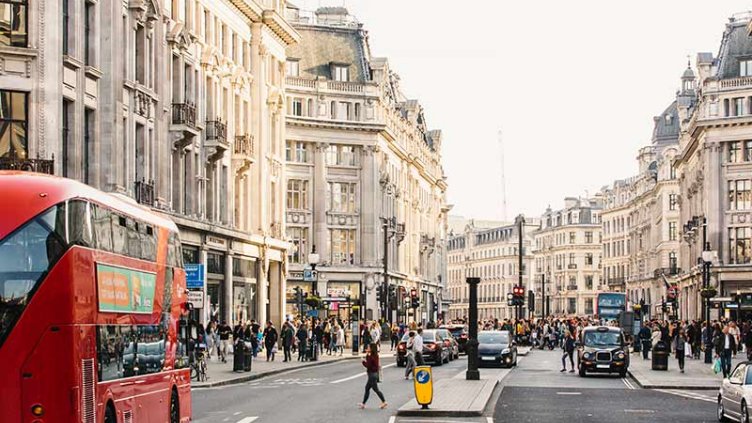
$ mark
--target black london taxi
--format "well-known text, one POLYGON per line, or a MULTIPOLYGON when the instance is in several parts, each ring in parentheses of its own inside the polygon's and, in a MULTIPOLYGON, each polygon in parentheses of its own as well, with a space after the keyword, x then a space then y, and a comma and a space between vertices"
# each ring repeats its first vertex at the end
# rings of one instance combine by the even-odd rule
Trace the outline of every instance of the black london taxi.
POLYGON ((577 342, 579 376, 585 377, 588 372, 599 373, 617 373, 622 377, 626 376, 629 365, 629 350, 621 328, 605 326, 584 327, 577 342))

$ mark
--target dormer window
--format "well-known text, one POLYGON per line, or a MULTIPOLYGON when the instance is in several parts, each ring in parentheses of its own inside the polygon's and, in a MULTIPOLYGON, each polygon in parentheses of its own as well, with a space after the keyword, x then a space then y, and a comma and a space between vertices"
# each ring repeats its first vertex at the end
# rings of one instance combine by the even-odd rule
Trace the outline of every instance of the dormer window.
POLYGON ((290 59, 287 61, 286 72, 286 76, 291 77, 298 77, 299 75, 299 61, 295 59, 290 59))
POLYGON ((349 67, 342 65, 333 65, 333 78, 335 81, 348 82, 349 80, 349 67))
POLYGON ((670 125, 672 124, 673 116, 669 114, 666 114, 665 117, 665 121, 666 125, 670 125))
POLYGON ((743 60, 740 60, 739 63, 740 67, 740 71, 739 76, 741 77, 748 76, 752 76, 752 59, 747 59, 743 60))

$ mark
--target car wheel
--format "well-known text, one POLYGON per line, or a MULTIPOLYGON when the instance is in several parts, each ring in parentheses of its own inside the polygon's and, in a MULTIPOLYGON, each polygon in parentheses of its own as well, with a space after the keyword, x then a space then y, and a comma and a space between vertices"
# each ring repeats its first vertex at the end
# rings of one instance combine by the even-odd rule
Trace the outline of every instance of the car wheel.
POLYGON ((749 413, 748 408, 746 403, 743 399, 741 403, 740 422, 743 423, 749 423, 749 413))
POLYGON ((439 354, 441 353, 437 354, 435 361, 434 359, 435 366, 440 366, 443 364, 443 360, 441 354, 439 354))
POLYGON ((717 403, 717 417, 719 422, 726 422, 727 420, 726 415, 725 417, 725 412, 722 400, 722 397, 719 395, 717 403))
POLYGON ((619 370, 619 374, 620 378, 626 378, 627 374, 627 371, 625 370, 621 370, 620 372, 619 370))
POLYGON ((584 367, 583 366, 579 366, 579 376, 582 377, 586 377, 586 371, 584 367))
POLYGON ((397 367, 405 367, 406 364, 403 362, 399 360, 397 360, 396 365, 397 363, 397 367))

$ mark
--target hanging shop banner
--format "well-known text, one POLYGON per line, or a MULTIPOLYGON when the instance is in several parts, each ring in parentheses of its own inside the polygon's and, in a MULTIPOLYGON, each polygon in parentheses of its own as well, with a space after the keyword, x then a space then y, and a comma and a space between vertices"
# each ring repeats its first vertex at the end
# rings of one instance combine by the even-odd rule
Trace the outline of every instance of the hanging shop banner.
POLYGON ((153 309, 153 302, 156 284, 156 274, 97 263, 97 283, 99 312, 118 312, 144 314, 150 314, 153 309))

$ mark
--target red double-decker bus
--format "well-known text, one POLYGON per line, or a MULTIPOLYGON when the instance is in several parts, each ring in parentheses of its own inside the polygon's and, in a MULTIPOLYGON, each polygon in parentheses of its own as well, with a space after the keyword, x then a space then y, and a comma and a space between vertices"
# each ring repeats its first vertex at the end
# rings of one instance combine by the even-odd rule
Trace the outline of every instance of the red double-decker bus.
POLYGON ((177 227, 171 220, 142 208, 135 203, 67 179, 33 173, 0 172, 0 381, 0 422, 170 422, 189 421, 191 416, 190 382, 187 354, 187 326, 182 318, 186 309, 187 296, 177 227))

